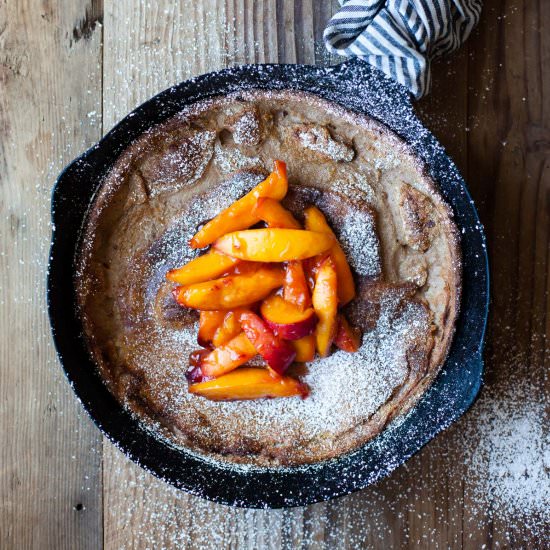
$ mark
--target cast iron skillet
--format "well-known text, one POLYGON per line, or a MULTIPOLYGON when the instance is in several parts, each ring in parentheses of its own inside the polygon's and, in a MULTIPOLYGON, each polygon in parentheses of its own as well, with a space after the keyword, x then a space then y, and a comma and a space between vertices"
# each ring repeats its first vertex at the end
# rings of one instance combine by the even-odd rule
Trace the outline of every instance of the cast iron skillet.
POLYGON ((55 345, 66 375, 82 404, 101 431, 136 463, 177 487, 217 502, 244 507, 272 508, 298 506, 329 499, 359 490, 387 475, 461 415, 472 403, 480 388, 483 368, 482 349, 488 306, 488 268, 484 234, 470 196, 457 169, 433 136, 415 116, 407 90, 360 61, 349 61, 334 67, 324 68, 295 65, 244 66, 207 74, 168 89, 143 104, 125 118, 97 144, 65 168, 57 180, 52 196, 53 231, 48 279, 48 307, 55 345), (73 284, 74 260, 84 219, 95 192, 118 155, 145 130, 171 117, 189 103, 212 96, 252 88, 301 90, 312 93, 379 120, 404 139, 425 162, 430 175, 437 181, 445 198, 452 206, 461 235, 464 274, 461 312, 449 357, 437 379, 412 410, 369 443, 350 454, 312 466, 288 469, 236 468, 209 461, 159 440, 119 405, 103 384, 87 350, 77 310, 73 284))

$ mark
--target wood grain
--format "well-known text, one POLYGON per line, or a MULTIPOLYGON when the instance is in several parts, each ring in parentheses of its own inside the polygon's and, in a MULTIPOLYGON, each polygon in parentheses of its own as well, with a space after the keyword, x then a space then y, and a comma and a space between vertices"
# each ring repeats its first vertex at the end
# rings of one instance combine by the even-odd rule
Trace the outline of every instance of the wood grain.
MULTIPOLYGON (((477 84, 469 88, 468 98, 469 118, 468 123, 469 181, 487 230, 493 281, 492 311, 487 350, 487 386, 497 395, 505 395, 511 384, 527 387, 542 403, 548 403, 549 390, 547 374, 549 352, 548 339, 548 317, 550 306, 548 294, 550 242, 550 174, 548 162, 550 150, 550 109, 544 95, 550 87, 550 73, 547 62, 550 56, 550 39, 547 29, 540 27, 543 21, 550 22, 548 2, 524 2, 514 0, 506 2, 491 1, 486 4, 483 19, 470 48, 469 81, 477 84)), ((518 527, 511 529, 492 511, 479 511, 470 503, 471 486, 465 485, 464 523, 471 528, 473 544, 537 548, 542 541, 531 533, 518 527)), ((548 524, 548 519, 539 518, 540 525, 548 524)))
MULTIPOLYGON (((57 171, 141 102, 170 85, 198 74, 240 63, 274 62, 325 63, 333 61, 320 42, 324 25, 338 4, 308 0, 193 0, 148 2, 63 0, 58 2, 0 1, 0 434, 0 548, 252 548, 494 548, 542 548, 550 528, 534 533, 519 522, 511 523, 490 506, 482 505, 466 466, 469 450, 464 434, 478 420, 475 408, 387 479, 356 494, 326 503, 290 510, 239 510, 207 502, 171 488, 134 465, 100 437, 73 398, 53 355, 43 301, 49 229, 49 191, 57 171)), ((504 396, 512 384, 528 384, 539 403, 548 400, 549 271, 550 253, 550 108, 545 97, 550 89, 549 4, 543 1, 486 0, 480 25, 462 51, 433 65, 433 93, 416 105, 420 116, 446 147, 466 177, 487 230, 493 277, 492 315, 487 342, 485 394, 504 396)))
POLYGON ((101 5, 95 2, 90 5, 83 0, 67 1, 57 7, 52 2, 0 2, 0 192, 0 430, 2 441, 0 448, 0 549, 36 548, 98 548, 102 533, 101 438, 84 414, 62 376, 52 347, 44 302, 46 265, 49 245, 49 201, 53 179, 62 167, 101 136, 100 122, 93 113, 100 111, 101 83, 101 5))

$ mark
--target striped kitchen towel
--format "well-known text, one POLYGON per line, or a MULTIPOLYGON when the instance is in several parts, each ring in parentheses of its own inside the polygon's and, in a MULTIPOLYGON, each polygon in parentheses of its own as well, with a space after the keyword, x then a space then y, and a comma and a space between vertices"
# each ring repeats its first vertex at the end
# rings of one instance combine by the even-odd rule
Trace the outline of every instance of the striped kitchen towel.
POLYGON ((417 99, 421 97, 430 90, 430 63, 432 59, 454 51, 466 40, 479 19, 482 4, 481 0, 339 0, 342 7, 330 21, 324 32, 324 38, 327 49, 333 53, 349 57, 356 56, 366 61, 408 88, 417 99))

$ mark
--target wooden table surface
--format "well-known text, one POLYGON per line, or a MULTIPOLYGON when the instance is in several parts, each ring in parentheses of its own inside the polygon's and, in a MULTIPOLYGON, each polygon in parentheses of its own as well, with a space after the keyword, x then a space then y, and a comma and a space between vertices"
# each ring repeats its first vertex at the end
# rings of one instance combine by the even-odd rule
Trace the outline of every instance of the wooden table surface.
POLYGON ((498 506, 490 494, 483 495, 468 466, 476 450, 467 434, 481 427, 483 402, 504 403, 507 396, 528 384, 528 398, 543 409, 548 397, 549 350, 545 337, 550 331, 549 299, 550 117, 550 2, 543 0, 486 0, 481 23, 461 52, 435 65, 433 92, 417 104, 420 117, 448 149, 468 182, 487 232, 492 272, 492 312, 487 341, 485 386, 481 403, 389 478, 357 494, 326 503, 284 511, 239 510, 209 503, 172 489, 131 463, 100 435, 74 398, 57 362, 50 336, 44 300, 49 235, 49 195, 59 169, 97 140, 135 106, 166 87, 200 73, 244 62, 274 62, 331 63, 321 43, 322 28, 338 4, 329 0, 205 0, 201 2, 160 0, 0 0, 0 465, 0 549, 159 548, 493 548, 549 548, 549 514, 532 502, 521 518, 498 506))

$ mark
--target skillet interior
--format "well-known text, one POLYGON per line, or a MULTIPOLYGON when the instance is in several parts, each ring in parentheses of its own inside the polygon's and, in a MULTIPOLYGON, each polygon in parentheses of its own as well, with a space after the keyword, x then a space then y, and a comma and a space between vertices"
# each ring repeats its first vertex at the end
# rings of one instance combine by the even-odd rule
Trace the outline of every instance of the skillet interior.
POLYGON ((350 492, 379 478, 404 460, 469 405, 479 386, 481 367, 479 354, 485 317, 486 269, 482 236, 477 225, 477 218, 456 169, 432 137, 413 116, 409 105, 399 90, 366 67, 342 67, 323 71, 309 67, 274 66, 231 70, 206 76, 168 91, 147 103, 106 137, 100 145, 71 166, 60 179, 53 198, 55 229, 49 287, 50 310, 56 343, 67 373, 85 405, 101 428, 115 439, 132 457, 178 486, 218 501, 251 506, 297 505, 350 492), (383 103, 389 110, 385 122, 409 141, 420 157, 427 161, 431 174, 439 183, 446 198, 453 204, 457 220, 463 232, 465 272, 463 314, 469 316, 468 330, 459 323, 456 340, 444 370, 427 395, 402 423, 376 440, 376 445, 369 445, 350 455, 312 467, 287 471, 228 469, 168 447, 147 433, 119 408, 90 369, 81 369, 89 363, 78 326, 78 319, 71 316, 74 300, 61 290, 71 277, 73 266, 66 260, 74 255, 79 229, 92 193, 116 155, 145 128, 168 117, 188 102, 214 92, 229 92, 238 87, 283 86, 293 85, 317 93, 352 108, 381 116, 380 107, 383 103), (363 95, 351 98, 343 74, 355 81, 363 79, 363 95), (212 482, 213 477, 226 483, 212 482))
POLYGON ((447 207, 416 157, 384 127, 307 94, 254 91, 198 103, 138 139, 122 154, 102 186, 92 208, 83 239, 82 265, 76 273, 84 325, 93 353, 110 388, 119 400, 174 442, 219 459, 263 465, 297 465, 332 458, 353 449, 379 433, 391 419, 409 409, 439 371, 450 344, 458 310, 461 275, 456 230, 447 207), (189 261, 194 254, 186 244, 196 228, 263 179, 275 157, 286 160, 291 190, 284 203, 300 220, 307 205, 314 204, 325 212, 344 246, 356 276, 357 295, 345 312, 365 334, 358 353, 333 352, 329 357, 291 368, 310 387, 310 398, 227 403, 213 403, 188 393, 184 375, 190 353, 196 349, 196 314, 175 304, 164 275, 169 268, 189 261))

